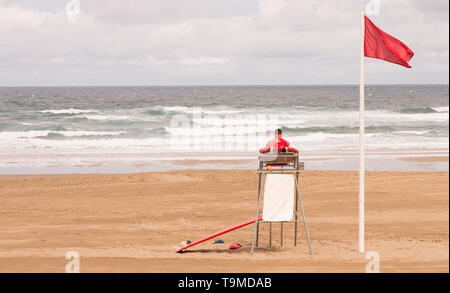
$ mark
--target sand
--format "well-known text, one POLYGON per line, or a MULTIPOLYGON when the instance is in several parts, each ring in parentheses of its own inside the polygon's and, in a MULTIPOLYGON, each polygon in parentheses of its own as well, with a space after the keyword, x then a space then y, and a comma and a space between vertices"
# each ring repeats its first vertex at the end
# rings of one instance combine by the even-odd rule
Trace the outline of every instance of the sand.
MULTIPOLYGON (((368 260, 357 249, 358 230, 357 187, 357 173, 341 171, 305 171, 300 178, 301 189, 312 241, 313 255, 309 255, 303 229, 300 229, 298 246, 293 246, 292 225, 285 224, 283 248, 279 244, 279 235, 274 233, 273 246, 269 249, 267 223, 261 226, 260 246, 253 257, 249 255, 253 226, 248 226, 220 237, 226 244, 204 243, 192 248, 186 253, 176 254, 173 247, 185 239, 194 240, 223 228, 254 217, 256 212, 257 175, 255 170, 222 171, 209 170, 117 175, 70 175, 0 176, 0 272, 64 272, 67 261, 64 257, 68 251, 75 250, 80 254, 80 272, 364 272, 368 260), (234 242, 242 243, 242 249, 228 250, 228 245, 234 242)), ((380 272, 449 272, 449 172, 368 172, 366 182, 366 251, 375 251, 380 255, 380 272)), ((274 232, 278 232, 279 224, 273 224, 274 232)))
POLYGON ((422 157, 413 157, 401 158, 401 160, 413 162, 447 162, 449 161, 449 157, 447 156, 424 156, 422 157))

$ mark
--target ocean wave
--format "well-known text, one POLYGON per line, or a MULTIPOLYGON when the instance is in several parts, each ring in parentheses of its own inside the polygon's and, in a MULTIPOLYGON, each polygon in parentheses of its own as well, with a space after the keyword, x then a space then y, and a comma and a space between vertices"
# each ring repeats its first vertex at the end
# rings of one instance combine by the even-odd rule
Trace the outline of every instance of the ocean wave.
POLYGON ((62 131, 67 130, 66 128, 60 125, 57 125, 46 122, 32 123, 25 123, 18 122, 14 123, 10 123, 6 124, 0 123, 0 133, 9 131, 18 132, 41 131, 62 131))
POLYGON ((115 136, 120 135, 126 133, 125 131, 105 132, 107 131, 62 131, 40 130, 34 131, 10 131, 0 132, 0 139, 15 139, 20 138, 18 139, 28 138, 26 139, 33 138, 46 138, 67 137, 78 137, 101 136, 115 136))
POLYGON ((169 130, 168 132, 168 127, 156 127, 154 128, 149 128, 145 131, 148 133, 151 133, 153 135, 161 135, 170 134, 169 130))
POLYGON ((169 112, 173 112, 188 113, 192 113, 192 107, 182 106, 160 106, 164 111, 169 112))
POLYGON ((190 136, 194 137, 215 136, 225 136, 246 135, 265 134, 269 134, 272 129, 270 128, 254 126, 246 127, 197 127, 190 128, 164 127, 164 131, 172 135, 189 137, 190 136))
POLYGON ((239 114, 246 113, 247 111, 236 109, 228 108, 230 109, 219 109, 215 108, 211 109, 212 108, 205 108, 207 109, 202 109, 202 114, 209 115, 222 115, 239 114))
POLYGON ((80 109, 71 108, 67 109, 51 110, 43 110, 39 112, 43 113, 60 114, 69 114, 76 115, 86 113, 93 113, 98 112, 98 110, 94 110, 88 109, 89 110, 80 109))
MULTIPOLYGON (((247 108, 219 105, 196 108, 185 106, 144 106, 120 109, 84 110, 75 108, 55 110, 44 110, 42 115, 36 116, 37 111, 27 112, 32 116, 23 118, 18 117, 18 122, 11 123, 5 118, 6 124, 0 124, 0 148, 3 153, 70 153, 74 154, 112 152, 132 152, 175 151, 167 149, 174 137, 183 136, 179 143, 180 149, 189 150, 190 144, 200 142, 205 143, 206 149, 213 149, 232 142, 257 142, 253 149, 261 148, 273 135, 273 130, 281 126, 285 133, 286 138, 293 145, 308 149, 350 149, 358 147, 358 111, 321 107, 298 106, 273 108, 253 106, 247 108), (190 128, 168 127, 172 124, 171 118, 178 114, 184 114, 188 119, 190 128), (201 120, 196 120, 192 115, 195 108, 201 115, 201 120), (195 130, 200 125, 201 130, 195 130)), ((409 108, 403 107, 402 112, 384 109, 366 111, 366 139, 368 147, 377 148, 402 147, 439 148, 448 147, 448 107, 439 107, 409 108)))
POLYGON ((144 114, 151 115, 162 115, 166 114, 166 111, 161 107, 155 107, 153 108, 149 108, 143 111, 144 114))
POLYGON ((149 123, 156 122, 160 123, 164 117, 152 115, 147 115, 147 116, 139 114, 134 111, 120 111, 116 112, 105 113, 93 114, 84 114, 75 116, 70 118, 70 119, 75 121, 81 119, 93 121, 98 121, 99 124, 109 124, 119 126, 123 126, 130 125, 138 123, 149 123))
POLYGON ((144 114, 157 115, 169 114, 180 113, 189 114, 198 113, 204 115, 222 115, 243 113, 246 111, 241 108, 227 107, 222 106, 210 107, 204 107, 198 106, 194 107, 180 106, 154 106, 143 111, 144 114))
MULTIPOLYGON (((393 148, 413 148, 417 147, 426 148, 448 148, 448 138, 444 139, 441 137, 420 136, 420 133, 402 133, 395 132, 391 133, 365 133, 366 146, 376 149, 393 148)), ((287 137, 286 139, 291 142, 291 145, 309 148, 307 149, 322 148, 327 146, 331 149, 336 148, 358 148, 358 134, 332 134, 318 132, 320 133, 309 133, 304 135, 287 137)))
MULTIPOLYGON (((244 111, 242 108, 226 107, 202 107, 196 108, 181 106, 156 106, 148 108, 138 108, 125 110, 105 111, 98 111, 95 113, 79 113, 66 119, 83 119, 99 121, 119 121, 152 122, 162 123, 168 121, 176 114, 186 114, 187 119, 202 119, 192 121, 193 123, 198 124, 214 126, 231 125, 239 125, 246 124, 255 125, 260 123, 269 124, 274 127, 280 126, 293 127, 327 127, 330 125, 341 127, 350 125, 357 126, 358 118, 358 111, 336 111, 322 109, 306 110, 302 107, 295 107, 288 109, 270 109, 250 108, 244 111)), ((368 123, 395 124, 410 121, 418 122, 423 121, 443 122, 448 120, 448 116, 444 114, 448 111, 448 107, 403 108, 397 111, 383 110, 367 110, 366 115, 368 123), (399 113, 408 114, 410 115, 398 115, 399 113)))
MULTIPOLYGON (((153 153, 168 152, 173 153, 178 152, 195 151, 194 146, 201 146, 200 150, 221 150, 225 151, 242 150, 256 150, 265 145, 267 141, 273 137, 272 135, 223 135, 196 137, 192 136, 178 138, 158 136, 141 138, 114 136, 107 136, 91 137, 82 136, 65 139, 55 133, 44 139, 33 137, 25 140, 17 138, 0 139, 0 147, 3 153, 27 153, 40 154, 44 153, 49 154, 59 153, 63 154, 114 153, 153 153)), ((413 134, 404 133, 400 135, 396 133, 389 134, 383 133, 367 133, 366 138, 366 144, 368 148, 380 149, 399 148, 448 148, 448 136, 446 139, 423 136, 419 138, 413 134)), ((290 135, 285 137, 292 145, 301 149, 317 150, 326 149, 334 150, 343 149, 358 150, 358 133, 344 134, 334 134, 317 132, 300 135, 290 135)))
MULTIPOLYGON (((352 133, 358 133, 360 127, 356 126, 348 126, 326 127, 295 127, 281 126, 282 130, 287 134, 304 133, 318 133, 316 132, 325 133, 339 133, 343 134, 352 133)), ((391 130, 391 127, 375 127, 375 129, 379 129, 381 131, 382 129, 387 130, 391 130)), ((366 131, 370 129, 370 127, 366 127, 366 131)))
MULTIPOLYGON (((365 126, 365 133, 396 133, 400 134, 405 133, 419 135, 432 133, 432 132, 442 134, 448 133, 448 126, 442 125, 421 125, 417 126, 409 125, 377 125, 373 126, 365 126), (431 132, 429 129, 433 129, 431 132)), ((315 132, 343 134, 352 133, 359 133, 359 126, 347 126, 325 127, 291 127, 283 126, 282 128, 285 133, 288 134, 317 133, 315 132)))
POLYGON ((77 117, 80 118, 85 118, 89 120, 103 120, 101 121, 110 120, 130 120, 134 119, 130 116, 110 115, 81 115, 77 117))
POLYGON ((408 114, 423 113, 437 113, 438 111, 431 107, 422 107, 420 108, 407 108, 401 109, 397 112, 408 114))
POLYGON ((281 121, 277 119, 268 119, 263 116, 259 118, 255 116, 240 116, 236 117, 229 117, 225 118, 215 117, 203 117, 200 119, 193 119, 193 125, 200 126, 205 128, 212 127, 219 127, 221 128, 226 127, 230 128, 237 127, 260 127, 258 128, 267 127, 273 129, 278 128, 281 124, 288 125, 292 124, 296 125, 305 121, 303 120, 287 120, 281 121))
POLYGON ((444 106, 442 107, 433 107, 432 109, 436 111, 436 112, 443 113, 449 113, 449 108, 447 105, 446 107, 444 106))

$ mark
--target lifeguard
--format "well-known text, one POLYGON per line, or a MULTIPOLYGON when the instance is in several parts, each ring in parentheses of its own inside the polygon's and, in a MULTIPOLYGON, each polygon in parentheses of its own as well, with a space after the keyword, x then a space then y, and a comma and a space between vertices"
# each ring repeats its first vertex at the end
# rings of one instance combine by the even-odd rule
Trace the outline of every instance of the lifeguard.
POLYGON ((283 129, 279 128, 275 131, 275 138, 267 142, 266 146, 260 149, 259 151, 260 153, 275 152, 275 151, 282 152, 288 152, 286 151, 298 153, 298 150, 292 147, 290 147, 290 143, 286 140, 282 138, 282 130, 283 129))

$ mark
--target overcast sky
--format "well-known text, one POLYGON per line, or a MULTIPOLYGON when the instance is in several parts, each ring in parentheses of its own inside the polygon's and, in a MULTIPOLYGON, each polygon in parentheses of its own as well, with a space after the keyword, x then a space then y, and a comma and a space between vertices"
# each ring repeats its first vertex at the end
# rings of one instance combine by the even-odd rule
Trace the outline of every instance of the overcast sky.
MULTIPOLYGON (((80 14, 74 9, 66 9, 67 2, 76 3, 76 0, 0 0, 0 86, 75 85, 178 85, 305 84, 355 84, 359 83, 360 25, 360 12, 370 0, 168 0, 160 1, 138 0, 80 0, 80 14)), ((366 58, 366 83, 449 83, 449 0, 380 0, 380 15, 369 16, 377 26, 406 43, 415 52, 410 69, 378 60, 366 58)))

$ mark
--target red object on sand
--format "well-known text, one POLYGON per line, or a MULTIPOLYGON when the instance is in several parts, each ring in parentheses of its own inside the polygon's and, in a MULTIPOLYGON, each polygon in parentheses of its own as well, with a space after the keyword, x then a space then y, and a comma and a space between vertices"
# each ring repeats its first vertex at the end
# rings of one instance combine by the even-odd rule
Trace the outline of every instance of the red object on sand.
POLYGON ((411 67, 408 63, 411 59, 415 53, 411 49, 399 40, 395 38, 383 31, 372 23, 372 22, 369 18, 365 16, 364 52, 364 56, 374 58, 380 59, 406 67, 411 69, 411 67))
MULTIPOLYGON (((193 242, 186 246, 181 248, 176 251, 178 253, 186 249, 195 245, 203 242, 218 236, 237 229, 246 226, 255 222, 255 218, 247 221, 231 226, 221 230, 205 237, 193 242)), ((262 215, 258 220, 259 221, 263 220, 262 219, 262 215)))
POLYGON ((237 249, 241 247, 242 246, 238 243, 234 243, 230 245, 229 249, 237 249))

